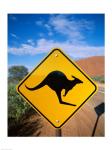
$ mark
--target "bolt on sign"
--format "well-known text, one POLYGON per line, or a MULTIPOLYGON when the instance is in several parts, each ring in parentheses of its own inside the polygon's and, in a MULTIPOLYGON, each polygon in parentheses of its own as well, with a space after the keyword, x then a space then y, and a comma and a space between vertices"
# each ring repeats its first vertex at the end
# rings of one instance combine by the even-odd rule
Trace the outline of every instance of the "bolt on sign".
POLYGON ((36 68, 23 79, 17 87, 17 90, 20 95, 25 98, 26 101, 37 111, 49 121, 54 127, 59 128, 61 127, 77 112, 92 95, 96 92, 97 88, 96 84, 83 72, 79 67, 79 66, 72 61, 59 49, 53 49, 48 55, 40 64, 36 66, 36 68))

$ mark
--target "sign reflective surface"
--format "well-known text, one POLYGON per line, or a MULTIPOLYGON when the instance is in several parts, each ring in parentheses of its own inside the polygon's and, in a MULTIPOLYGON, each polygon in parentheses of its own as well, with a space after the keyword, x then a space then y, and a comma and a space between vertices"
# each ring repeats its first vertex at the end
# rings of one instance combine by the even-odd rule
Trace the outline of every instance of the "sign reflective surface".
POLYGON ((27 102, 37 111, 49 121, 54 127, 58 128, 62 127, 67 120, 76 113, 91 96, 96 92, 97 88, 96 84, 73 62, 59 49, 53 49, 49 55, 30 73, 25 77, 17 87, 17 90, 20 95, 24 97, 27 102))

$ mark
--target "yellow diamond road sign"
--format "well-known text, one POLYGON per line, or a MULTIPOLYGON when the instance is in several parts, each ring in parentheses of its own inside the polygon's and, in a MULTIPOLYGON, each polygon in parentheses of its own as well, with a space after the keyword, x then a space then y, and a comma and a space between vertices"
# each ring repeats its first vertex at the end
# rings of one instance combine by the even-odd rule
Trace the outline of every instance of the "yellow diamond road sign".
POLYGON ((54 127, 58 128, 62 127, 67 120, 76 113, 91 96, 96 92, 97 88, 96 84, 73 62, 59 49, 53 49, 49 55, 30 73, 25 77, 17 87, 17 91, 18 91, 20 95, 22 95, 29 104, 37 111, 49 121, 54 127))

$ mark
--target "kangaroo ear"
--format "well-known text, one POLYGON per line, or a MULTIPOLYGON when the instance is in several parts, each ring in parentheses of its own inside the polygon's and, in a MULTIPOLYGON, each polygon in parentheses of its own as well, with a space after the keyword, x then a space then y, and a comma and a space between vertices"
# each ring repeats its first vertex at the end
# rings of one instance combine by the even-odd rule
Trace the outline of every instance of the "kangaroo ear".
POLYGON ((72 76, 74 79, 76 78, 72 75, 72 76))

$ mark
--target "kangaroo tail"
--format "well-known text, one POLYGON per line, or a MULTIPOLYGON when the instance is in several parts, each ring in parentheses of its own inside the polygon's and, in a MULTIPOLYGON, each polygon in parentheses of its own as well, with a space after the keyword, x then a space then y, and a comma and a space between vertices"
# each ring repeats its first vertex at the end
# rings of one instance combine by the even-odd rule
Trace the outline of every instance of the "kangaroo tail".
POLYGON ((42 87, 46 85, 45 80, 42 81, 42 82, 34 87, 29 87, 25 85, 25 87, 29 90, 33 91, 34 90, 40 89, 42 87))

